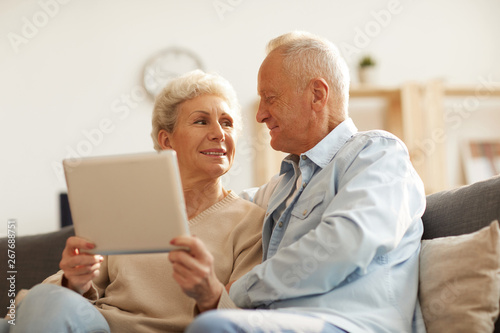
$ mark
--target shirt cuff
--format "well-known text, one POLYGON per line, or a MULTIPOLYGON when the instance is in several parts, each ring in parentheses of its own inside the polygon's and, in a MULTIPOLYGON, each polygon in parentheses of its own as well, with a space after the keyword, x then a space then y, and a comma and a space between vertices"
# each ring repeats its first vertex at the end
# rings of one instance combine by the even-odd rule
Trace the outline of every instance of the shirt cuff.
POLYGON ((55 274, 45 279, 42 283, 44 284, 49 283, 47 284, 52 284, 60 286, 62 286, 62 283, 63 273, 62 269, 55 274))
POLYGON ((229 296, 229 295, 225 289, 224 289, 219 300, 219 302, 217 306, 217 309, 238 309, 238 307, 236 305, 229 296))
MULTIPOLYGON (((61 270, 55 274, 45 279, 42 283, 54 284, 55 285, 62 286, 62 283, 64 272, 61 270)), ((92 281, 92 285, 87 292, 82 295, 84 297, 91 301, 95 301, 99 299, 99 295, 97 287, 95 286, 93 282, 92 281)))
POLYGON ((251 308, 251 302, 248 291, 246 287, 248 278, 248 273, 243 276, 232 284, 229 292, 229 296, 236 306, 243 308, 251 308))
MULTIPOLYGON (((229 296, 229 295, 225 289, 224 289, 219 299, 219 301, 217 305, 217 309, 238 309, 238 308, 229 296)), ((197 316, 201 313, 197 305, 195 303, 193 311, 193 317, 197 316)))

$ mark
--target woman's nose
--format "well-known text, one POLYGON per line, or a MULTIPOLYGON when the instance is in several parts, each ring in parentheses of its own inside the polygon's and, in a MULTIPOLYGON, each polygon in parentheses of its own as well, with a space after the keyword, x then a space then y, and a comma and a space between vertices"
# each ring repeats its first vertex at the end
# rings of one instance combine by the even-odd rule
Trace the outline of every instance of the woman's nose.
POLYGON ((210 127, 209 138, 210 140, 219 141, 224 141, 225 139, 225 135, 224 131, 219 123, 215 123, 210 127))

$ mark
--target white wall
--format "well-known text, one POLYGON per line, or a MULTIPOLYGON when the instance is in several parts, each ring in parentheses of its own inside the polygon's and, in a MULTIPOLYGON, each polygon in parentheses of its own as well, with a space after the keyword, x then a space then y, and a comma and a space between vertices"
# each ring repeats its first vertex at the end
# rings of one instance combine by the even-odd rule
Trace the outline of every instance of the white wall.
MULTIPOLYGON (((234 84, 246 113, 247 128, 253 124, 252 108, 256 100, 256 76, 268 40, 282 33, 295 29, 306 30, 326 37, 339 44, 352 68, 361 54, 370 53, 379 61, 378 81, 382 85, 395 85, 410 80, 423 81, 440 77, 449 83, 479 84, 479 77, 500 81, 500 46, 498 42, 500 3, 496 0, 418 0, 335 1, 321 0, 197 0, 185 1, 163 0, 72 0, 1 0, 0 9, 0 235, 6 234, 7 218, 18 219, 19 234, 31 234, 58 229, 58 192, 66 190, 61 171, 55 166, 73 150, 85 155, 117 154, 153 150, 149 135, 152 100, 143 96, 140 86, 143 65, 149 57, 161 49, 172 46, 184 47, 198 54, 208 70, 218 71, 234 84), (109 123, 101 137, 97 132, 103 119, 109 123), (12 41, 14 34, 26 39, 18 45, 12 41), (27 22, 40 25, 36 31, 27 29, 27 22), (127 112, 115 113, 118 107, 127 112)), ((253 184, 251 175, 252 139, 245 133, 239 144, 240 149, 233 172, 227 179, 228 187, 238 191, 253 184)), ((498 115, 493 114, 494 121, 498 123, 498 115)))

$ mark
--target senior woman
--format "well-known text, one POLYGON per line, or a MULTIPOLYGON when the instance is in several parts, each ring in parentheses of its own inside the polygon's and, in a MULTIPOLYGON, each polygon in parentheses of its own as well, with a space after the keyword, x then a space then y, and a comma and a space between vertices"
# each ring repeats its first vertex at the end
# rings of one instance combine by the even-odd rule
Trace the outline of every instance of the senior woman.
POLYGON ((94 245, 78 237, 69 237, 60 264, 61 270, 30 291, 18 307, 16 325, 11 327, 10 332, 139 332, 182 332, 198 311, 231 302, 224 291, 224 285, 237 279, 261 261, 261 231, 264 211, 255 205, 242 199, 222 186, 221 177, 231 168, 235 154, 236 134, 241 124, 238 104, 234 90, 226 80, 215 74, 208 74, 197 70, 171 81, 157 98, 154 106, 152 136, 156 150, 174 149, 177 154, 191 234, 196 235, 183 241, 193 248, 188 255, 196 262, 212 263, 217 257, 213 270, 198 269, 190 267, 193 271, 192 281, 185 279, 185 268, 169 261, 168 254, 150 254, 97 256, 81 253, 94 245), (192 282, 192 286, 200 286, 211 289, 218 298, 210 299, 197 298, 198 304, 191 298, 184 294, 178 284, 188 285, 192 282), (204 286, 204 282, 217 280, 222 281, 204 286))

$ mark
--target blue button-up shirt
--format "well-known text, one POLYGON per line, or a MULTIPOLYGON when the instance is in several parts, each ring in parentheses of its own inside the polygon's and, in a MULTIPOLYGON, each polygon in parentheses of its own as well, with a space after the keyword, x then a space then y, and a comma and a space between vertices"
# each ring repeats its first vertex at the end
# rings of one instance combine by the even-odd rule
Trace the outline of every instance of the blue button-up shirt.
POLYGON ((423 227, 421 217, 425 208, 425 195, 422 182, 412 166, 406 147, 398 138, 384 131, 358 132, 351 119, 346 119, 313 148, 300 156, 290 155, 282 163, 280 175, 249 197, 267 210, 263 228, 263 262, 233 284, 230 290, 230 296, 238 307, 251 308, 282 309, 308 313, 326 320, 349 332, 411 332, 415 310, 418 305, 418 258, 423 227), (301 182, 296 186, 300 174, 301 182))

